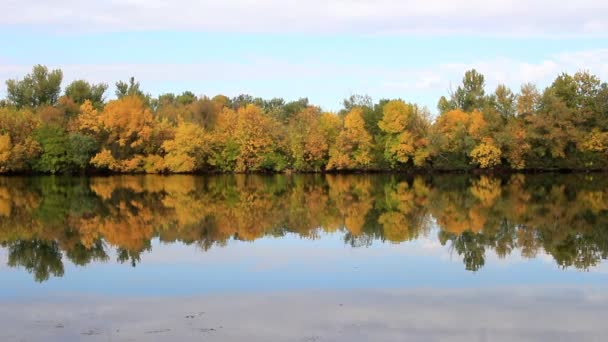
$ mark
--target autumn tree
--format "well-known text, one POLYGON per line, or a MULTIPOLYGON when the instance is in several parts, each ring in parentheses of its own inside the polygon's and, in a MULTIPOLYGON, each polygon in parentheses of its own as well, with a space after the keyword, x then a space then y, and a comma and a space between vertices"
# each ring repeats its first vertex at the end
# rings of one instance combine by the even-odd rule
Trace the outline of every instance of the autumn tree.
POLYGON ((518 95, 517 99, 517 113, 521 116, 535 113, 538 107, 540 100, 540 95, 536 86, 530 83, 527 83, 521 86, 519 97, 518 95))
POLYGON ((103 143, 103 150, 91 160, 97 167, 108 168, 115 171, 136 171, 141 170, 144 162, 142 154, 151 138, 154 126, 154 121, 150 111, 139 96, 127 96, 120 99, 109 102, 105 107, 99 118, 107 137, 103 143))
POLYGON ((317 108, 313 107, 308 107, 293 116, 290 121, 288 127, 288 135, 290 154, 293 160, 293 169, 301 171, 320 171, 327 162, 329 148, 327 131, 321 127, 321 114, 317 108))
POLYGON ((421 116, 417 107, 411 104, 407 104, 400 100, 394 100, 385 104, 383 108, 383 115, 382 119, 378 124, 379 128, 386 134, 385 141, 384 155, 386 159, 393 167, 399 164, 405 164, 410 161, 416 166, 423 166, 430 153, 426 149, 428 142, 426 137, 428 126, 426 119, 421 116))
POLYGON ((40 152, 40 146, 33 137, 34 130, 40 125, 40 121, 28 110, 16 110, 9 108, 0 108, 0 173, 28 171, 31 167, 32 162, 36 159, 40 152))
POLYGON ((239 153, 239 144, 236 138, 237 114, 233 109, 226 107, 218 114, 216 126, 209 136, 211 152, 208 161, 212 167, 223 172, 235 171, 237 157, 239 153))
POLYGON ((356 107, 347 113, 344 119, 344 126, 337 138, 335 143, 331 148, 329 153, 330 157, 327 166, 327 170, 349 170, 369 167, 372 160, 371 158, 372 138, 365 128, 365 123, 362 116, 362 108, 356 107))
POLYGON ((171 172, 178 173, 191 172, 199 170, 204 166, 208 148, 206 135, 203 129, 199 126, 192 123, 182 122, 176 127, 174 138, 163 143, 162 147, 166 154, 164 157, 164 166, 171 172))
POLYGON ((278 147, 281 132, 281 128, 278 123, 262 113, 261 109, 254 105, 248 105, 237 110, 237 121, 235 129, 235 138, 239 147, 239 151, 236 161, 236 166, 235 171, 239 172, 254 171, 267 169, 272 170, 280 170, 286 166, 286 160, 279 154, 278 147))

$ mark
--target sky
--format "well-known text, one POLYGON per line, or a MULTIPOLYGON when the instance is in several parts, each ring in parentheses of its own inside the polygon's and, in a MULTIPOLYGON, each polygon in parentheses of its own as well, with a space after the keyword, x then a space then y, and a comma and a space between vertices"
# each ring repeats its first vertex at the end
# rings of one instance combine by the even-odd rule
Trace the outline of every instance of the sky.
MULTIPOLYGON (((112 99, 115 81, 136 77, 145 91, 153 95, 190 90, 197 94, 234 96, 245 93, 266 98, 278 97, 293 100, 303 97, 327 110, 339 110, 344 98, 354 94, 368 94, 376 101, 383 98, 399 98, 427 106, 434 113, 438 98, 456 88, 466 70, 475 68, 485 75, 488 92, 502 82, 517 91, 523 82, 531 82, 545 88, 559 73, 586 70, 608 81, 608 2, 600 0, 556 1, 550 0, 427 0, 423 1, 393 0, 229 0, 217 1, 101 0, 91 1, 1 0, 0 12, 0 82, 24 76, 35 63, 63 69, 65 85, 76 79, 108 83, 107 99, 112 99)), ((6 95, 6 87, 0 86, 0 98, 6 95)))

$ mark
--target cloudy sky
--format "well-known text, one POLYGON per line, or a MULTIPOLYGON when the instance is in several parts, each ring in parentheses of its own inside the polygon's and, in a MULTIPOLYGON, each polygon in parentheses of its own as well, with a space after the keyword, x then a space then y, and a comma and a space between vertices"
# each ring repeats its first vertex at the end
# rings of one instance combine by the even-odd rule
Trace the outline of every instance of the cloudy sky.
MULTIPOLYGON (((329 110, 338 109, 343 98, 353 94, 368 94, 374 98, 398 97, 428 106, 434 112, 437 99, 458 84, 465 70, 475 67, 486 75, 488 89, 502 82, 516 89, 524 82, 533 82, 545 87, 558 73, 586 69, 608 81, 608 2, 599 0, 558 1, 548 0, 427 0, 423 1, 393 0, 232 0, 214 1, 104 0, 88 1, 66 0, 3 0, 0 6, 0 81, 22 76, 38 63, 63 69, 66 82, 79 78, 111 84, 134 75, 151 94, 191 90, 198 94, 214 95, 220 93, 232 96, 247 92, 256 96, 294 99, 305 97, 329 110)), ((112 98, 112 86, 107 97, 112 98)), ((6 95, 2 86, 0 96, 6 95)))

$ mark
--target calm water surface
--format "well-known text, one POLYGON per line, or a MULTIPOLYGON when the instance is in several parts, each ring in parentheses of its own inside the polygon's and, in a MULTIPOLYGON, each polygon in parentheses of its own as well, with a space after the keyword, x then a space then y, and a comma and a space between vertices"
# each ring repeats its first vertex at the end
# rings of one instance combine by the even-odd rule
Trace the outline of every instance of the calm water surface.
POLYGON ((454 175, 422 176, 381 175, 207 176, 17 177, 0 177, 0 341, 405 341, 605 341, 608 333, 608 174, 553 175, 545 174, 495 177, 454 175))

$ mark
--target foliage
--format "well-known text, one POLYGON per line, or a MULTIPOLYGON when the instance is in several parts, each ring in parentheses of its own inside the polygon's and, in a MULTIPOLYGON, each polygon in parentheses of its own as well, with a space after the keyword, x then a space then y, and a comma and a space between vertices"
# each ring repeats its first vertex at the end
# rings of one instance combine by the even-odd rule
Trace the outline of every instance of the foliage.
POLYGON ((55 173, 103 170, 114 172, 178 173, 195 172, 308 172, 374 170, 466 170, 477 168, 572 170, 608 169, 608 85, 584 70, 573 74, 560 74, 548 87, 538 90, 534 84, 526 83, 516 92, 501 84, 486 93, 484 76, 475 70, 468 70, 454 92, 440 98, 437 115, 433 117, 427 109, 400 99, 381 99, 375 103, 368 95, 353 95, 343 101, 343 108, 335 113, 324 112, 304 97, 290 102, 281 98, 265 99, 244 94, 232 98, 222 95, 210 97, 186 91, 179 94, 167 93, 154 97, 146 93, 134 78, 116 83, 116 99, 106 103, 104 97, 107 85, 78 80, 69 84, 61 97, 62 72, 37 65, 22 80, 7 80, 7 98, 0 101, 0 173, 37 172, 55 173))
POLYGON ((107 84, 103 83, 97 84, 91 84, 84 80, 75 80, 66 87, 65 91, 65 95, 73 100, 76 104, 81 105, 86 101, 90 101, 93 106, 98 109, 102 107, 104 102, 104 94, 108 88, 107 84))
POLYGON ((321 232, 341 235, 345 243, 360 247, 387 240, 396 244, 435 234, 445 249, 453 252, 467 270, 478 271, 484 266, 487 253, 503 258, 515 254, 524 258, 532 258, 539 254, 550 257, 559 267, 586 270, 608 259, 608 186, 606 178, 585 174, 549 174, 535 175, 519 174, 498 178, 486 175, 458 175, 410 176, 394 173, 389 175, 298 175, 269 177, 257 175, 215 175, 203 178, 184 175, 162 176, 157 175, 83 178, 79 177, 0 177, 0 245, 8 251, 8 266, 23 268, 39 281, 63 275, 65 258, 79 266, 115 255, 117 261, 137 264, 142 254, 155 246, 151 241, 157 239, 164 243, 196 244, 202 251, 221 246, 234 239, 248 241, 291 234, 304 239, 318 239, 321 232))
POLYGON ((371 158, 372 136, 366 131, 364 121, 362 115, 362 108, 356 107, 347 113, 344 119, 344 126, 336 139, 335 144, 329 153, 330 157, 327 165, 327 169, 345 170, 364 169, 370 166, 371 158))
POLYGON ((54 105, 57 101, 59 97, 63 75, 62 71, 58 69, 49 72, 47 67, 40 65, 33 66, 32 73, 26 75, 22 80, 11 79, 6 81, 7 91, 7 98, 10 103, 14 104, 17 108, 30 107, 35 107, 45 105, 54 105))
POLYGON ((494 167, 500 164, 501 154, 501 150, 496 146, 494 142, 491 138, 485 139, 471 151, 470 155, 473 161, 477 164, 482 168, 489 168, 494 167))
POLYGON ((196 124, 183 122, 179 124, 175 130, 175 137, 163 143, 162 147, 166 154, 164 158, 164 165, 170 172, 179 173, 191 172, 200 170, 204 163, 205 157, 207 153, 207 139, 204 130, 196 124))

